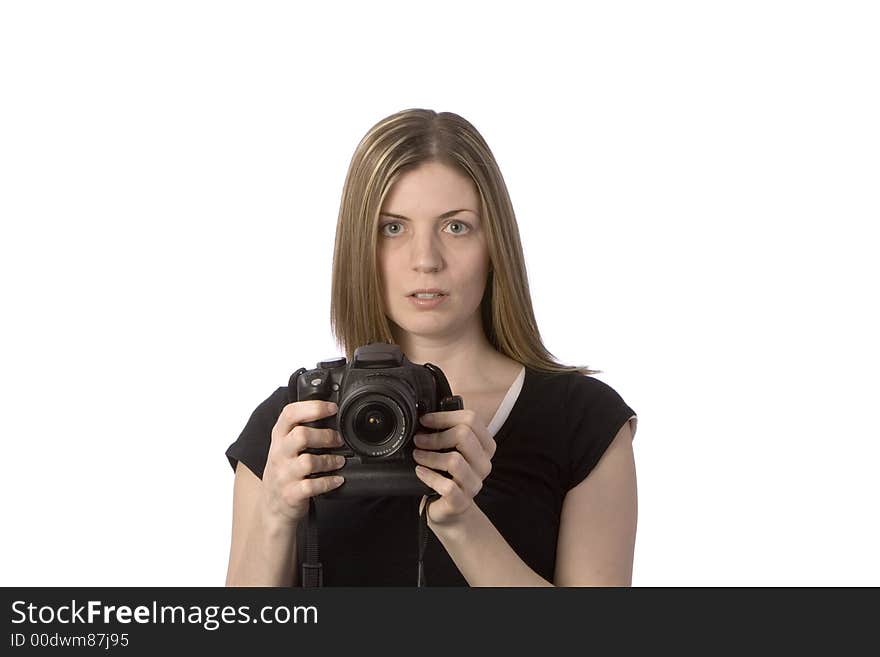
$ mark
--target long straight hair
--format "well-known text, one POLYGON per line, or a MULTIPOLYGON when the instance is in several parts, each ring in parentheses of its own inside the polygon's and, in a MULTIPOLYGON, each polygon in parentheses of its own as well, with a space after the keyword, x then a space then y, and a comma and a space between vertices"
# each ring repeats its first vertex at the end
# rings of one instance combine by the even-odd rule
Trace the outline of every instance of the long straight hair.
POLYGON ((337 342, 350 362, 357 347, 372 342, 395 343, 389 323, 384 313, 376 258, 379 212, 390 189, 404 173, 424 163, 435 161, 452 166, 473 181, 480 197, 481 213, 486 226, 490 265, 486 288, 480 307, 483 329, 490 344, 499 352, 529 368, 547 372, 578 372, 585 375, 600 373, 585 366, 569 366, 558 363, 542 343, 533 311, 524 257, 515 215, 503 177, 492 153, 482 136, 467 120, 452 112, 437 112, 427 109, 408 109, 383 118, 367 132, 353 154, 344 184, 336 231, 332 271, 331 308, 331 328, 337 342))

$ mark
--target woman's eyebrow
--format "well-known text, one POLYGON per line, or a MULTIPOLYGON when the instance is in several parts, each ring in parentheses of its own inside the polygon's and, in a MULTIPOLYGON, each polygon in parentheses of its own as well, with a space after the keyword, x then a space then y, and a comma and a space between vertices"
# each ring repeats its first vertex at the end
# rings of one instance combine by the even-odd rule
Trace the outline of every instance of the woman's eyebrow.
MULTIPOLYGON (((438 216, 437 219, 442 219, 450 217, 461 212, 471 212, 479 216, 477 212, 469 209, 459 209, 448 211, 438 216)), ((400 219, 409 220, 409 218, 404 216, 388 212, 380 212, 380 215, 400 219)))

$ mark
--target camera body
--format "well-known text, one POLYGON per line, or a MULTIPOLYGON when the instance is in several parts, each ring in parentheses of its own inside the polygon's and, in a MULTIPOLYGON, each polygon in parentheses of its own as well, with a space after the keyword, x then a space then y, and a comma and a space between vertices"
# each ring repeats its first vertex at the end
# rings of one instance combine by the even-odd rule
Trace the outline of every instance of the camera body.
MULTIPOLYGON (((301 368, 291 375, 288 385, 288 398, 292 402, 316 399, 335 402, 338 407, 337 414, 303 425, 316 428, 330 428, 338 431, 346 446, 340 448, 306 449, 309 454, 342 454, 346 464, 332 473, 320 473, 310 476, 341 475, 346 479, 341 486, 323 494, 324 498, 400 495, 428 495, 436 493, 415 475, 412 438, 420 429, 419 418, 426 413, 463 409, 461 396, 452 395, 447 379, 439 367, 430 363, 416 365, 409 361, 397 345, 375 342, 356 348, 351 364, 343 357, 319 362, 313 370, 301 368)), ((421 433, 433 433, 431 429, 421 428, 421 433)))

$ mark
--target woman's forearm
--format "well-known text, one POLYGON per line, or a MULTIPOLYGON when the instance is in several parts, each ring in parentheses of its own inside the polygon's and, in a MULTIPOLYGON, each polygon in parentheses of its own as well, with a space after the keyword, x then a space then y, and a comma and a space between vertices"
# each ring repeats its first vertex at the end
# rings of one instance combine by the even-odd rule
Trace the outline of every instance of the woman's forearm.
POLYGON ((552 582, 547 581, 528 566, 513 550, 489 519, 477 505, 473 504, 456 522, 447 526, 437 526, 429 521, 429 525, 471 587, 506 586, 555 586, 552 582))
POLYGON ((226 586, 261 586, 286 587, 299 585, 295 566, 296 544, 296 526, 266 518, 260 513, 256 513, 242 553, 237 563, 231 565, 226 582, 226 586))

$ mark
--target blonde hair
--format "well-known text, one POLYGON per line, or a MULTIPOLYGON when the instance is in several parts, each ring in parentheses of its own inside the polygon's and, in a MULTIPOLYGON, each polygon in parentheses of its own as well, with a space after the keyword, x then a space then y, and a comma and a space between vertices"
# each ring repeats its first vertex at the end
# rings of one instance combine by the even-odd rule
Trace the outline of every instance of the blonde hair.
POLYGON ((353 154, 344 184, 337 224, 332 269, 331 307, 331 330, 350 362, 357 347, 372 342, 394 343, 389 321, 384 313, 376 257, 379 212, 390 189, 404 173, 426 162, 440 162, 455 168, 473 181, 480 198, 480 214, 487 233, 490 267, 486 288, 480 307, 483 327, 489 343, 499 352, 529 368, 547 372, 577 372, 587 375, 602 371, 559 364, 543 345, 533 312, 524 257, 514 211, 501 173, 490 149, 478 131, 465 119, 455 113, 410 108, 382 119, 367 132, 353 154))

